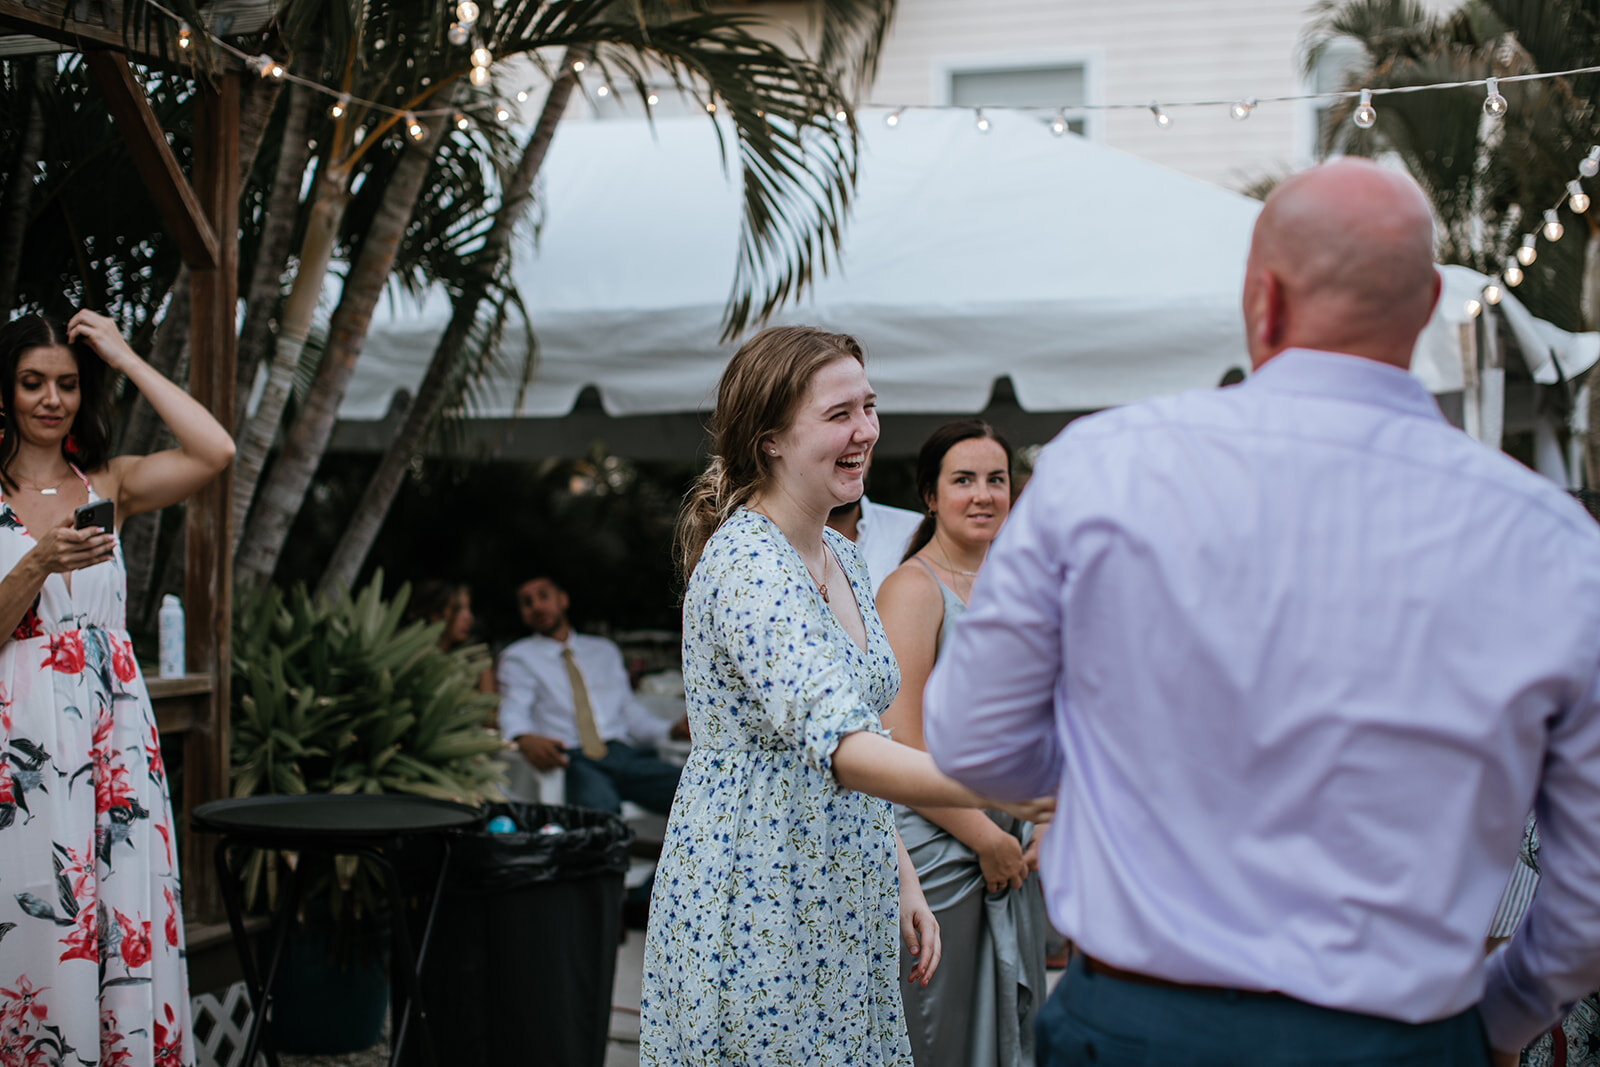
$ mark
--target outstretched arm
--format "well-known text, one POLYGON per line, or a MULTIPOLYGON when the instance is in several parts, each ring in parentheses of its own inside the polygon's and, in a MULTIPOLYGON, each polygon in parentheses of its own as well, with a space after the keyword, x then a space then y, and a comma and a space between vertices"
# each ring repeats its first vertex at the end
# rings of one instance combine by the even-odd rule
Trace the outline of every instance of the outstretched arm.
POLYGON ((134 353, 110 319, 85 309, 72 317, 67 328, 69 342, 85 342, 110 367, 122 372, 147 400, 177 440, 179 447, 143 456, 119 456, 109 466, 111 496, 116 500, 119 521, 128 516, 165 507, 184 499, 210 482, 234 457, 234 443, 226 431, 202 405, 134 353))

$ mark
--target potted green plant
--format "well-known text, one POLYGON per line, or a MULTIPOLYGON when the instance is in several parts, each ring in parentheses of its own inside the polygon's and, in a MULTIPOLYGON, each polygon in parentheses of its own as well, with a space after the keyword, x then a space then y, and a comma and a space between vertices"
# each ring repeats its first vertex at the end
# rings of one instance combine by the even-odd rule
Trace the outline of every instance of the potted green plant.
MULTIPOLYGON (((498 697, 477 691, 478 678, 490 661, 482 645, 443 650, 438 644, 442 623, 404 622, 409 586, 385 601, 381 573, 359 592, 315 599, 301 584, 286 591, 271 587, 237 605, 233 640, 232 795, 402 792, 472 804, 499 797, 504 774, 494 755, 505 746, 490 724, 498 697)), ((310 886, 274 994, 274 1028, 280 1047, 288 1051, 335 1053, 371 1047, 378 1039, 388 998, 382 956, 387 917, 374 875, 353 857, 339 857, 324 869, 305 872, 310 886)), ((299 856, 258 851, 242 867, 247 907, 268 909, 299 856)))

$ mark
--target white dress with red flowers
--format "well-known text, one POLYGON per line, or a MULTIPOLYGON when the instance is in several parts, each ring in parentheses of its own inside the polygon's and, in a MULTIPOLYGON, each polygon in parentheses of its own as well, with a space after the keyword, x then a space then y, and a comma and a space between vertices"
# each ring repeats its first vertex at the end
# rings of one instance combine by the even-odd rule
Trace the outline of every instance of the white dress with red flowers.
MULTIPOLYGON (((0 648, 0 1064, 11 1067, 189 1067, 193 1057, 173 821, 154 714, 125 629, 125 572, 119 544, 112 561, 72 573, 70 590, 62 575, 49 575, 35 604, 0 648)), ((0 500, 0 574, 7 573, 35 543, 10 507, 0 500)))

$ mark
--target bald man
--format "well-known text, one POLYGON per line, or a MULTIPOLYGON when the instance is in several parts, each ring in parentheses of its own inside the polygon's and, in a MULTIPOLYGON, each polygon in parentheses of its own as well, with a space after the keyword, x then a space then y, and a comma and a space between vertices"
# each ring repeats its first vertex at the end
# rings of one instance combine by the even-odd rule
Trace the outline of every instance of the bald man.
POLYGON ((1255 230, 1242 296, 1253 377, 1236 387, 1165 398, 1078 420, 1045 450, 930 678, 924 702, 926 744, 942 770, 986 796, 1021 798, 1054 791, 1060 803, 1043 845, 1042 867, 1052 921, 1083 950, 1039 1017, 1041 1064, 1344 1064, 1469 1065, 1506 1062, 1600 979, 1600 530, 1559 488, 1451 428, 1406 367, 1439 292, 1428 204, 1410 179, 1365 162, 1338 161, 1288 180, 1266 201, 1255 230), (1543 886, 1518 935, 1486 963, 1481 948, 1532 803, 1544 828, 1543 886))

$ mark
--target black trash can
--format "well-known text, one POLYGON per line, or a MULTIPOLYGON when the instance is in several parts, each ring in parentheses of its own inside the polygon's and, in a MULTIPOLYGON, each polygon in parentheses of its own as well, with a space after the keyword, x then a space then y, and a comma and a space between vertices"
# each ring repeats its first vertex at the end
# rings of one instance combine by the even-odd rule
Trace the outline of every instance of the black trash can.
MULTIPOLYGON (((512 1064, 602 1067, 605 1058, 631 830, 613 814, 568 806, 506 803, 488 805, 485 819, 508 815, 516 824, 516 833, 469 831, 453 837, 450 874, 440 902, 426 962, 423 990, 433 1036, 445 1067, 485 1067, 512 1064)), ((405 1057, 410 1067, 422 1064, 421 1042, 408 1037, 405 1057)))

